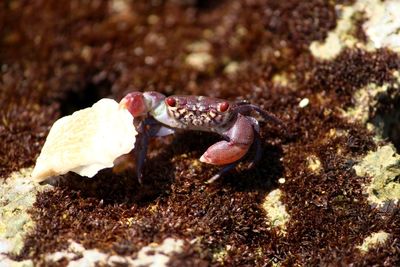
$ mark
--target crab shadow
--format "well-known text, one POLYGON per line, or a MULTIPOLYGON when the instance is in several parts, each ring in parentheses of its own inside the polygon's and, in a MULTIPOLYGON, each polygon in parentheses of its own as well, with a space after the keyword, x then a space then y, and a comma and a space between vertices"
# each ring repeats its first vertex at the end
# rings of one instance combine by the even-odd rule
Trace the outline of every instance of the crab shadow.
POLYGON ((263 148, 263 154, 261 160, 253 168, 248 168, 248 163, 251 157, 238 166, 235 170, 222 177, 218 184, 229 187, 233 190, 241 192, 252 192, 256 191, 260 193, 267 193, 277 188, 279 178, 283 177, 284 168, 280 160, 283 153, 281 147, 264 143, 263 148))
MULTIPOLYGON (((262 144, 262 156, 259 162, 252 168, 248 168, 248 166, 254 156, 254 151, 252 148, 244 160, 233 170, 227 173, 222 177, 213 183, 206 186, 208 187, 229 187, 232 191, 249 192, 268 192, 276 188, 278 184, 277 182, 279 178, 283 177, 284 169, 281 159, 284 154, 280 145, 273 145, 264 141, 262 144)), ((190 131, 177 134, 167 149, 172 156, 183 156, 183 158, 189 158, 193 161, 197 161, 209 146, 221 140, 220 136, 216 134, 190 131)), ((190 178, 190 182, 200 186, 204 185, 213 175, 220 171, 221 167, 201 163, 201 170, 194 171, 196 177, 186 177, 178 172, 173 179, 183 181, 190 178)), ((175 166, 181 164, 184 166, 181 168, 196 169, 191 164, 181 162, 178 158, 174 163, 175 166)))
MULTIPOLYGON (((197 186, 202 186, 214 174, 220 169, 203 163, 200 172, 194 171, 195 178, 185 176, 185 171, 178 171, 194 168, 187 159, 197 160, 208 147, 221 139, 218 135, 199 132, 184 132, 165 138, 157 138, 152 140, 149 149, 148 157, 143 172, 144 176, 143 183, 139 184, 133 167, 121 173, 117 174, 110 169, 102 170, 92 178, 86 178, 70 172, 53 180, 51 184, 64 190, 78 191, 80 196, 84 198, 95 198, 109 204, 118 204, 125 203, 130 204, 147 205, 162 196, 170 194, 172 185, 175 181, 193 183, 197 186)), ((276 187, 278 178, 283 176, 283 167, 279 159, 282 157, 282 151, 279 146, 263 144, 263 153, 261 161, 253 168, 247 169, 246 164, 242 164, 237 168, 207 187, 227 187, 235 191, 257 191, 261 193, 270 191, 276 187)), ((249 157, 253 156, 250 152, 249 157)))
POLYGON ((160 154, 151 159, 146 162, 146 166, 144 170, 144 180, 142 184, 139 183, 134 169, 130 168, 120 173, 116 173, 111 169, 102 170, 92 178, 83 177, 77 174, 71 172, 65 175, 58 177, 49 183, 62 190, 79 192, 78 193, 81 198, 94 198, 100 200, 105 204, 122 204, 124 203, 129 205, 135 203, 141 205, 145 205, 151 202, 168 191, 173 181, 173 173, 169 171, 172 167, 171 162, 166 158, 167 154, 160 154))

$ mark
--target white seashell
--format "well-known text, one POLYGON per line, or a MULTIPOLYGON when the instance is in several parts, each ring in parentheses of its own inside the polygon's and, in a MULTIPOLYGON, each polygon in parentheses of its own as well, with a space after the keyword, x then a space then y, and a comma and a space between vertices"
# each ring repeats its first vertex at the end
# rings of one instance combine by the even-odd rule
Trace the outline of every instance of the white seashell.
POLYGON ((46 140, 32 173, 32 178, 39 182, 44 180, 52 176, 64 174, 70 171, 74 172, 83 176, 92 177, 101 169, 112 167, 115 159, 122 155, 130 152, 134 147, 137 132, 133 124, 133 117, 128 110, 119 107, 118 103, 111 99, 102 99, 91 107, 75 112, 69 116, 63 117, 56 121, 52 127, 46 140))

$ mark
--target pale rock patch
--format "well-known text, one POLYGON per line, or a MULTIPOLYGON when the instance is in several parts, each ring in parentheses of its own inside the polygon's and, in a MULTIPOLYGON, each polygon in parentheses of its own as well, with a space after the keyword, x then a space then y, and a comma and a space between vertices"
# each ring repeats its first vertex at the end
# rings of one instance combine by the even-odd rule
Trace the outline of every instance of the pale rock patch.
POLYGON ((382 245, 386 242, 390 235, 387 233, 383 231, 380 231, 376 233, 372 233, 371 235, 364 239, 363 243, 359 246, 356 247, 363 253, 369 252, 367 251, 370 249, 382 245))
POLYGON ((96 249, 87 250, 81 245, 72 240, 69 240, 70 244, 67 250, 53 253, 46 255, 45 260, 48 263, 56 263, 61 260, 66 259, 69 261, 67 266, 71 267, 84 266, 117 266, 124 265, 131 266, 162 267, 167 266, 171 256, 176 253, 181 253, 184 244, 183 240, 179 240, 171 238, 167 238, 160 244, 152 243, 142 248, 138 253, 136 258, 129 256, 110 255, 102 252, 96 249))
POLYGON ((33 208, 37 193, 46 190, 51 190, 52 186, 48 185, 40 186, 28 177, 32 170, 30 167, 13 173, 7 178, 1 181, 0 190, 0 266, 33 266, 32 261, 28 260, 22 261, 20 262, 11 260, 7 254, 19 254, 24 245, 25 236, 29 234, 35 226, 35 225, 30 215, 29 210, 33 208))
POLYGON ((270 192, 266 197, 262 205, 262 206, 266 213, 268 218, 270 228, 276 230, 282 234, 286 234, 286 225, 290 218, 290 217, 286 210, 285 206, 281 200, 282 196, 282 190, 277 189, 270 192))
POLYGON ((369 51, 373 51, 384 47, 396 52, 400 52, 400 1, 396 0, 389 0, 385 1, 375 0, 357 0, 354 4, 349 6, 341 5, 336 5, 335 7, 339 17, 336 28, 327 34, 327 38, 321 42, 318 41, 312 42, 309 48, 312 54, 317 58, 327 60, 335 58, 344 48, 352 48, 357 47, 369 51), (355 18, 357 15, 364 16, 365 20, 362 27, 368 39, 366 44, 363 43, 354 36, 355 30, 355 18))
POLYGON ((398 202, 400 198, 400 182, 395 178, 400 176, 400 155, 397 154, 395 148, 391 145, 380 146, 376 151, 369 152, 358 164, 353 167, 355 170, 358 176, 371 176, 371 182, 366 187, 366 191, 368 195, 368 200, 371 204, 382 205, 386 202, 391 201, 398 202))

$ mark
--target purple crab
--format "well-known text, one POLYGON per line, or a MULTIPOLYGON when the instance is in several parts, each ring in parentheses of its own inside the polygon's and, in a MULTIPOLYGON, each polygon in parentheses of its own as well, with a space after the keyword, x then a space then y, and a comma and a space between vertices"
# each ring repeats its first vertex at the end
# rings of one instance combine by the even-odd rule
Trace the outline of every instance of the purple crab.
POLYGON ((264 119, 283 124, 276 116, 246 101, 232 101, 202 96, 186 96, 180 95, 166 96, 160 93, 151 91, 147 92, 134 92, 128 94, 121 100, 120 105, 128 110, 135 118, 139 117, 143 118, 138 127, 139 136, 135 145, 137 153, 137 174, 140 184, 142 180, 142 170, 146 156, 149 137, 164 136, 172 134, 178 129, 203 131, 217 133, 225 139, 216 143, 209 147, 199 160, 206 163, 224 167, 207 182, 211 183, 237 166, 248 152, 254 143, 255 155, 250 165, 251 168, 260 160, 262 152, 261 141, 259 131, 259 124, 256 118, 251 115, 253 111, 261 115, 264 119))

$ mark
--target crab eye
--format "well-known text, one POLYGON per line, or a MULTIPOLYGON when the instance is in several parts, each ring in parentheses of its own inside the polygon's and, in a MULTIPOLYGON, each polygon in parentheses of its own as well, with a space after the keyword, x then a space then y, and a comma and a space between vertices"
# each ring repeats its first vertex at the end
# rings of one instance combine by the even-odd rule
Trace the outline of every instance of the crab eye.
POLYGON ((167 106, 174 107, 176 106, 176 100, 172 97, 170 97, 166 99, 166 103, 169 105, 167 106))
POLYGON ((219 104, 219 110, 220 112, 224 112, 228 110, 229 106, 229 103, 227 102, 223 102, 219 104))

